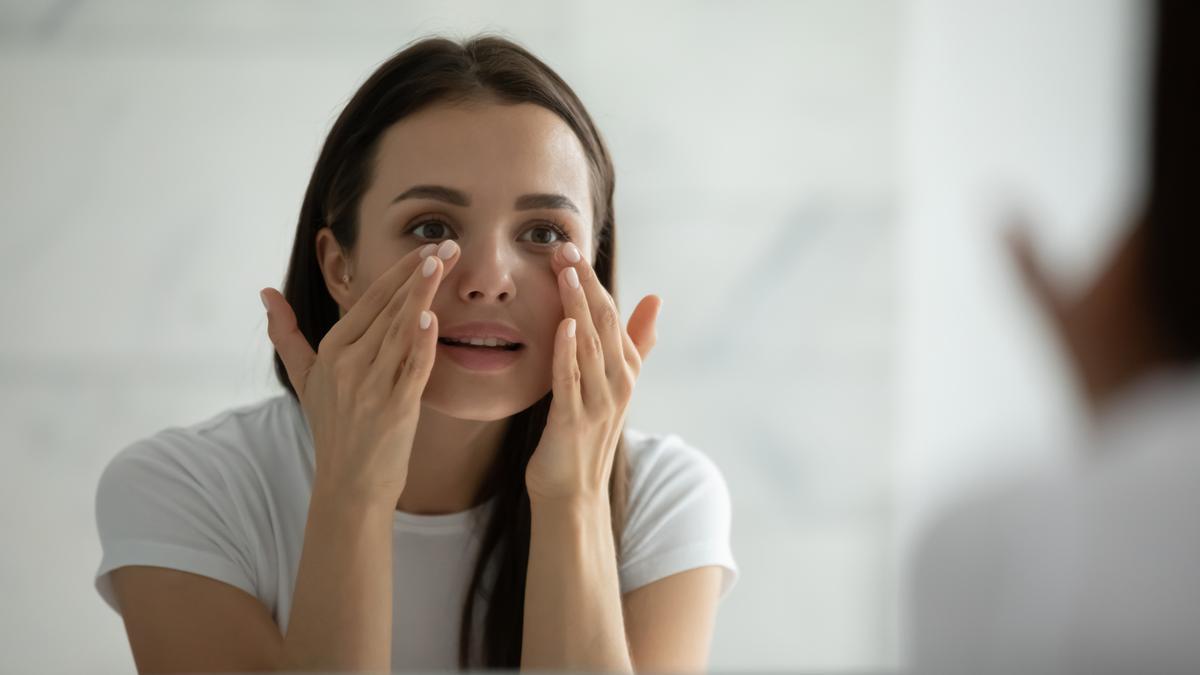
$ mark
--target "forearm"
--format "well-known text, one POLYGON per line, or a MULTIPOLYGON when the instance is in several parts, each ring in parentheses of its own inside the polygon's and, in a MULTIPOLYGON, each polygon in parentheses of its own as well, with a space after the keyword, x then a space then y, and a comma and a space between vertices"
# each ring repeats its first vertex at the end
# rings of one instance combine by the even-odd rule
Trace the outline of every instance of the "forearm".
POLYGON ((607 498, 566 502, 531 503, 531 529, 523 624, 522 669, 586 670, 608 672, 633 672, 625 634, 616 558, 607 498))
POLYGON ((284 651, 288 670, 367 671, 390 671, 392 613, 392 528, 394 505, 375 500, 349 498, 320 486, 313 490, 287 632, 284 638, 284 651))

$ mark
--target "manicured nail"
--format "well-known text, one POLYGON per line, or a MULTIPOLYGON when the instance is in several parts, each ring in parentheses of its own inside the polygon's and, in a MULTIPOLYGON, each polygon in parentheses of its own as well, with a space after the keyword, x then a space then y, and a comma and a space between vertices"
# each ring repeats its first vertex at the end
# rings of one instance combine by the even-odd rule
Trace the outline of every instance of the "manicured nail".
POLYGON ((569 262, 574 263, 579 262, 581 258, 581 255, 577 247, 573 243, 567 242, 564 247, 564 255, 569 262))
POLYGON ((421 248, 420 253, 420 257, 426 258, 434 254, 439 245, 431 243, 421 248))
POLYGON ((422 268, 422 274, 424 277, 428 277, 432 275, 436 269, 437 265, 437 260, 432 256, 425 259, 422 268))
POLYGON ((575 335, 576 327, 576 323, 575 319, 571 318, 568 321, 566 330, 567 336, 573 338, 575 335))
POLYGON ((577 272, 572 266, 566 269, 566 278, 570 287, 575 288, 579 288, 580 284, 577 272))
POLYGON ((260 293, 260 300, 265 310, 269 310, 268 302, 266 297, 265 290, 261 290, 260 293))
POLYGON ((452 240, 445 240, 437 249, 437 255, 444 260, 447 260, 453 256, 457 246, 452 240))
POLYGON ((424 330, 428 329, 431 324, 432 320, 432 315, 427 311, 422 311, 419 321, 420 328, 424 330))

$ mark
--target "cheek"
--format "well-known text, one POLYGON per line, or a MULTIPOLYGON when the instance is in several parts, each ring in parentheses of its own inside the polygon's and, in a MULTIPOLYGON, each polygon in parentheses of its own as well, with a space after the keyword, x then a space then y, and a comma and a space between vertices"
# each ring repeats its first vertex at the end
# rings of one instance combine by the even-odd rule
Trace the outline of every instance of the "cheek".
POLYGON ((540 285, 531 293, 532 309, 531 315, 539 335, 543 338, 543 342, 552 350, 554 342, 555 333, 559 324, 565 316, 561 298, 557 286, 557 281, 553 276, 547 275, 547 281, 540 285))

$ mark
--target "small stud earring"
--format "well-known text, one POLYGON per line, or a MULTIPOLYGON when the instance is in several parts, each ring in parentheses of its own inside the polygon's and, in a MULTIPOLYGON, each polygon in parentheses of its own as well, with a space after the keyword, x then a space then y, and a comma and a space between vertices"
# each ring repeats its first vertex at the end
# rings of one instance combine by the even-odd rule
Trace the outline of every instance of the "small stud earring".
POLYGON ((345 283, 349 283, 350 279, 349 275, 343 275, 342 280, 345 283))

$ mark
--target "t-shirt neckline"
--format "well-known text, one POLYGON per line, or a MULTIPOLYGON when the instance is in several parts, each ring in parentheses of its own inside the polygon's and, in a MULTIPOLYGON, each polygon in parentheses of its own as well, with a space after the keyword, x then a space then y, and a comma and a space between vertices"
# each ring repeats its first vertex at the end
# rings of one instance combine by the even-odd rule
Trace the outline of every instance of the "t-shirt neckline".
MULTIPOLYGON (((466 510, 447 514, 418 514, 394 510, 393 525, 395 530, 428 533, 451 533, 468 531, 480 516, 494 504, 495 497, 491 497, 485 501, 466 510)), ((299 404, 288 392, 283 392, 282 397, 290 408, 311 467, 315 469, 315 450, 312 444, 310 428, 299 404)))

